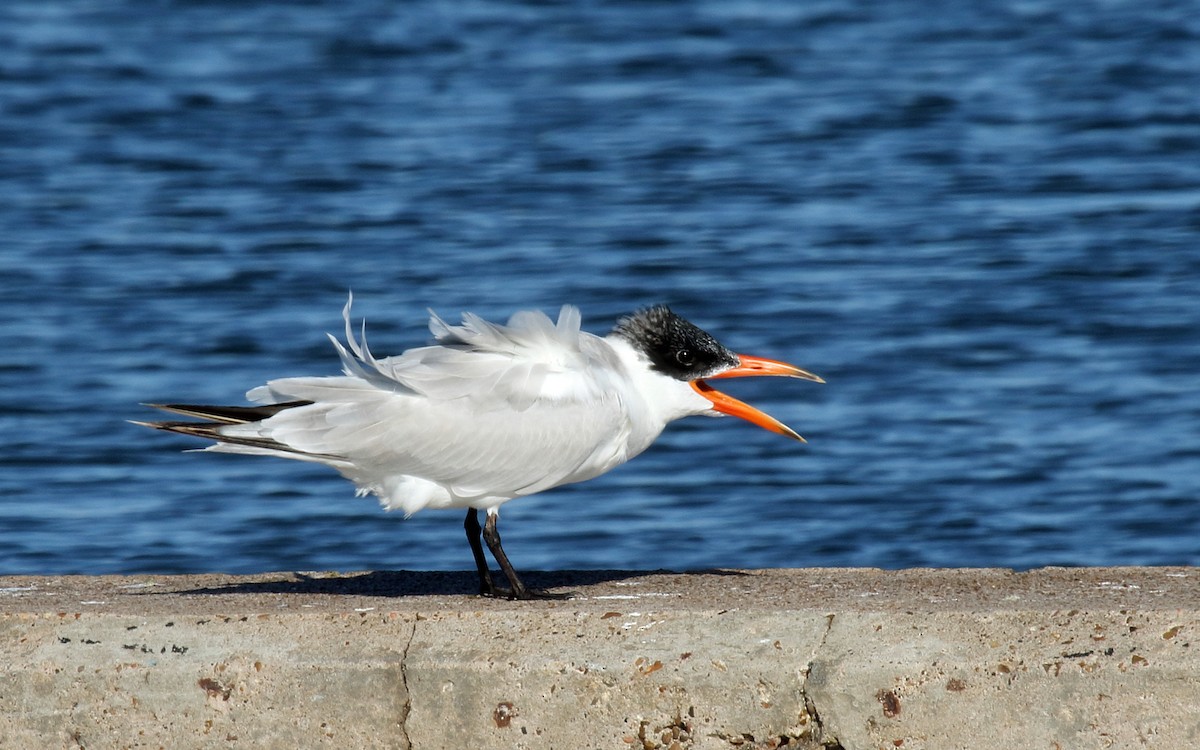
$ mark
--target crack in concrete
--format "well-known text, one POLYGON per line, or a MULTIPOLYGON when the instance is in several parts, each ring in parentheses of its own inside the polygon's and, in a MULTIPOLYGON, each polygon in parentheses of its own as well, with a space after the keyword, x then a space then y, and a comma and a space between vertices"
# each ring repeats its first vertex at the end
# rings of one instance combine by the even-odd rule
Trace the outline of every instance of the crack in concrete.
POLYGON ((827 615, 827 626, 818 643, 814 648, 809 660, 804 669, 805 681, 802 689, 805 703, 805 710, 811 723, 811 730, 810 735, 813 742, 826 750, 846 750, 835 735, 826 737, 826 728, 814 701, 808 689, 808 677, 819 653, 823 651, 827 639, 831 631, 835 617, 835 613, 831 613, 827 615))
POLYGON ((407 725, 412 709, 412 695, 409 689, 407 671, 408 667, 407 662, 409 650, 415 638, 417 625, 420 620, 419 615, 413 621, 409 637, 401 650, 399 666, 401 681, 405 696, 404 712, 400 724, 400 733, 404 749, 411 750, 412 746, 408 731, 407 725))

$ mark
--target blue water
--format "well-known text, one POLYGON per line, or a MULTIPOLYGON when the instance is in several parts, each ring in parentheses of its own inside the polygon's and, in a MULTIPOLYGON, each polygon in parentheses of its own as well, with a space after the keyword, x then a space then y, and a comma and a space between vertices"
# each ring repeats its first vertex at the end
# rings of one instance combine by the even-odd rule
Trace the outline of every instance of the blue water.
POLYGON ((152 415, 139 401, 239 402, 245 390, 275 376, 336 373, 339 364, 323 332, 340 330, 340 307, 351 288, 379 355, 425 342, 425 307, 503 318, 518 308, 579 304, 587 329, 603 333, 622 312, 665 301, 737 350, 788 360, 826 376, 828 385, 766 379, 722 385, 794 426, 811 441, 805 447, 732 419, 677 422, 648 453, 606 477, 505 505, 500 528, 519 569, 817 566, 1008 566, 1200 563, 1200 8, 1193 2, 615 2, 147 2, 131 0, 8 0, 0 11, 0 573, 68 573, 471 568, 459 513, 385 514, 330 471, 289 461, 179 452, 201 443, 127 425, 152 415))

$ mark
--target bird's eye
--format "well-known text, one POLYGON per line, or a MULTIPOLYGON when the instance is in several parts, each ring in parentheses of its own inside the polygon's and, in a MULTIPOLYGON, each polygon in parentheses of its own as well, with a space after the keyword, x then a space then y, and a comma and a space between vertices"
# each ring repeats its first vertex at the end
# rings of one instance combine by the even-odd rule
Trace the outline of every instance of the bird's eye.
POLYGON ((688 349, 680 349, 675 353, 675 357, 678 363, 683 366, 688 367, 692 366, 694 364, 695 360, 694 354, 688 349))

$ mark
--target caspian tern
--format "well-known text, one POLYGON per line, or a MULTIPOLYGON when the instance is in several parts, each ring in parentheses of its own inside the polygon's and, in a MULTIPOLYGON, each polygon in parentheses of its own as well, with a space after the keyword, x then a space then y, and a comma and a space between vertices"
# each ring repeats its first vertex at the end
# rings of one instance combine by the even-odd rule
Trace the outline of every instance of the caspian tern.
POLYGON ((478 571, 481 595, 522 599, 567 597, 525 587, 507 558, 497 530, 498 509, 509 500, 596 477, 628 461, 651 445, 669 422, 690 415, 732 415, 803 443, 803 438, 780 421, 709 386, 708 380, 745 376, 784 376, 824 383, 820 377, 787 363, 735 353, 665 306, 654 306, 623 318, 604 338, 582 331, 580 311, 563 305, 556 324, 540 311, 518 311, 502 326, 465 312, 460 326, 450 325, 431 311, 429 327, 436 342, 379 360, 367 348, 364 323, 360 342, 350 327, 351 296, 344 309, 346 344, 330 335, 343 365, 343 376, 275 379, 246 393, 255 406, 152 404, 148 406, 206 421, 138 422, 143 426, 215 440, 206 450, 280 457, 329 465, 355 484, 359 495, 376 494, 384 508, 411 514, 425 508, 467 508, 465 527, 478 571), (495 586, 482 549, 481 534, 510 587, 495 586), (486 511, 486 523, 479 525, 478 510, 486 511))

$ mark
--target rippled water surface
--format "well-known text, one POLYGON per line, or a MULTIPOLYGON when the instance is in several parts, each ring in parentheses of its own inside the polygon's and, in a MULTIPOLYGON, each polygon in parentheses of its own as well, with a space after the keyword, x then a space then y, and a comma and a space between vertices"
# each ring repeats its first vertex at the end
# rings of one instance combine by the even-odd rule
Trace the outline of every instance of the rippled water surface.
POLYGON ((620 313, 665 301, 737 350, 793 361, 826 377, 828 386, 770 379, 727 386, 809 437, 805 447, 734 420, 692 419, 673 425, 647 454, 605 477, 504 506, 505 545, 519 569, 1200 564, 1200 16, 1194 3, 696 2, 174 2, 9 0, 0 10, 0 573, 243 571, 287 569, 467 569, 471 564, 458 513, 385 514, 327 469, 277 460, 179 452, 199 443, 130 426, 150 401, 239 402, 245 390, 271 377, 338 371, 328 340, 350 288, 380 355, 425 342, 425 308, 503 318, 518 308, 579 304, 587 329, 603 333, 620 313))

